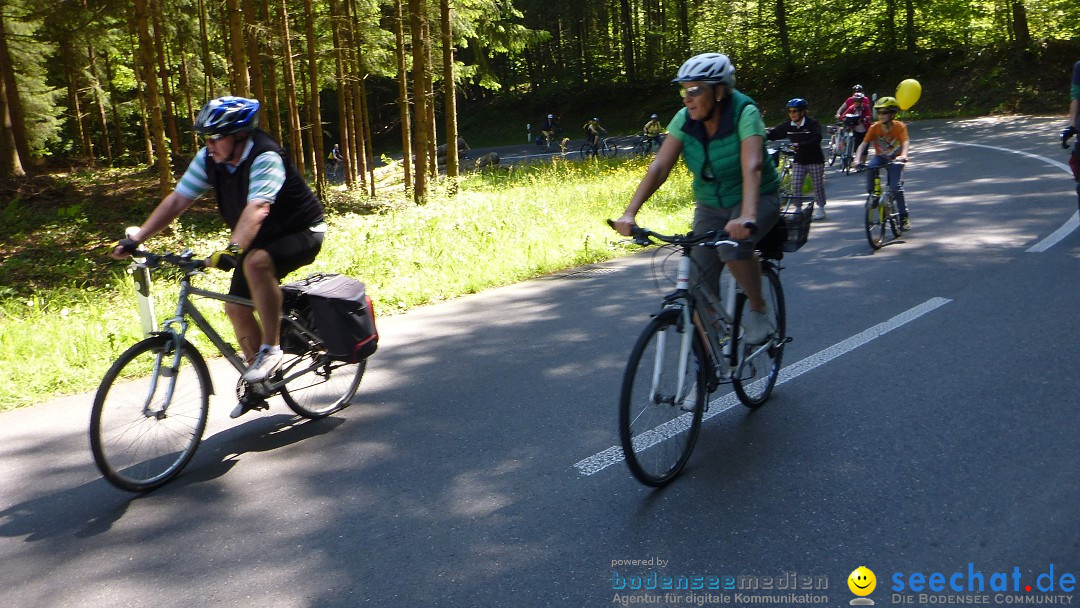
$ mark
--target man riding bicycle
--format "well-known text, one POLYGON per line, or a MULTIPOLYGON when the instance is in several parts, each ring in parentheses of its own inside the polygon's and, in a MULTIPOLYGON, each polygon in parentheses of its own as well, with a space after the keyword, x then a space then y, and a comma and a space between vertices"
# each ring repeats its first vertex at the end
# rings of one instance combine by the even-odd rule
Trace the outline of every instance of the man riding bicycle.
POLYGON ((647 151, 651 151, 654 146, 660 143, 660 136, 663 130, 663 126, 658 119, 658 115, 654 113, 650 116, 650 120, 645 124, 642 130, 643 142, 647 151))
POLYGON ((863 142, 856 152, 858 167, 867 167, 867 192, 872 193, 874 189, 874 182, 881 167, 887 167, 887 187, 893 193, 898 208, 903 231, 911 230, 911 226, 902 186, 902 172, 908 159, 909 139, 906 124, 893 119, 900 109, 899 102, 893 97, 882 97, 874 104, 879 120, 870 126, 863 142), (871 143, 875 148, 875 155, 867 165, 863 163, 868 147, 871 143))
POLYGON ((542 136, 547 147, 551 147, 552 142, 562 130, 554 114, 548 114, 541 127, 542 136))
POLYGON ((328 157, 329 162, 328 165, 328 175, 331 177, 336 177, 343 162, 343 157, 340 151, 339 144, 334 144, 333 148, 328 157))
POLYGON ((583 130, 585 131, 587 140, 591 147, 594 153, 598 150, 602 137, 607 135, 607 131, 600 124, 599 118, 595 117, 583 124, 583 130))
POLYGON ((862 143, 868 128, 872 121, 870 102, 863 93, 857 92, 850 97, 850 102, 842 105, 836 116, 837 121, 852 129, 854 136, 854 144, 856 148, 862 143))
MULTIPOLYGON (((200 149, 173 191, 164 197, 136 233, 118 241, 110 256, 120 260, 135 251, 141 243, 162 230, 186 211, 203 194, 213 189, 221 216, 232 231, 228 246, 207 259, 207 266, 233 272, 229 295, 252 299, 254 307, 229 302, 224 306, 246 360, 253 361, 242 377, 247 383, 263 382, 279 368, 284 356, 279 344, 282 295, 278 280, 313 261, 321 248, 326 229, 322 206, 279 144, 258 127, 258 100, 227 96, 209 101, 201 110, 192 127, 206 139, 206 147, 200 149)), ((252 409, 261 409, 266 402, 239 402, 230 415, 235 418, 252 409)))

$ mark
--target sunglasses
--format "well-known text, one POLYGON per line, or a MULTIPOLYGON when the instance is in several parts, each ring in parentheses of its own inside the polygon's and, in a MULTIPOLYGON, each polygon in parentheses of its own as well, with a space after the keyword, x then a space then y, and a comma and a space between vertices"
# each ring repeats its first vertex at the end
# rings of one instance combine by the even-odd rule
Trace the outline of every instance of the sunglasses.
POLYGON ((790 108, 786 111, 790 114, 791 113, 801 113, 802 111, 801 109, 795 108, 790 108))
POLYGON ((209 135, 204 138, 206 142, 216 142, 228 136, 227 134, 216 134, 214 135, 209 135))
POLYGON ((684 98, 689 97, 698 97, 704 94, 711 88, 704 85, 696 85, 698 86, 686 87, 681 87, 679 90, 679 95, 684 98))

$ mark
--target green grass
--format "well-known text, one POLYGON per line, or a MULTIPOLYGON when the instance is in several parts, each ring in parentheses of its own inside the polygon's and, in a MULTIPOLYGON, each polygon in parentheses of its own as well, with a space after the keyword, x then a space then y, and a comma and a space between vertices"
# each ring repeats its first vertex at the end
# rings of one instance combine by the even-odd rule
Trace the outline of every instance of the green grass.
MULTIPOLYGON (((365 281, 381 316, 576 266, 622 256, 631 251, 603 221, 620 215, 647 166, 646 160, 618 160, 581 163, 564 161, 465 176, 452 197, 439 186, 424 206, 416 206, 403 197, 375 201, 355 199, 348 192, 333 192, 328 204, 330 231, 319 259, 300 273, 336 271, 365 281)), ((134 298, 121 262, 107 262, 104 248, 88 249, 85 243, 71 246, 66 258, 81 262, 54 275, 42 276, 48 268, 36 267, 37 284, 52 282, 53 286, 20 291, 0 289, 0 411, 31 404, 61 395, 94 390, 112 361, 141 335, 134 298)), ((681 165, 639 214, 639 223, 659 230, 685 231, 692 217, 689 175, 681 165)), ((199 255, 210 253, 228 237, 220 222, 207 221, 209 213, 188 213, 171 234, 153 239, 147 245, 155 250, 194 249, 199 255)), ((175 305, 176 283, 162 276, 155 279, 155 302, 159 320, 171 313, 175 305)), ((204 310, 224 336, 233 336, 220 309, 212 303, 204 310)), ((210 289, 225 289, 228 274, 211 271, 197 283, 210 289)), ((146 209, 130 210, 130 200, 124 203, 129 224, 142 220, 146 209)), ((101 226, 80 238, 95 241, 112 232, 101 226)), ((195 335, 195 342, 208 357, 214 351, 195 335)), ((14 258, 32 266, 16 247, 14 258)), ((85 205, 79 213, 91 214, 93 205, 85 205)))

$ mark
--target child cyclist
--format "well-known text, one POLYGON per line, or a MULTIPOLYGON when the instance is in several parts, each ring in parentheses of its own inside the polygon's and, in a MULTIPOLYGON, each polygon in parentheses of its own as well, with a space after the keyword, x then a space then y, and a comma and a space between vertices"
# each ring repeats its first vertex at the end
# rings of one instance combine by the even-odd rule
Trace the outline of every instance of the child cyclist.
POLYGON ((910 230, 911 226, 902 188, 902 171, 908 159, 909 139, 906 124, 894 119, 900 109, 899 102, 893 97, 881 97, 874 105, 878 118, 869 128, 855 155, 859 168, 867 167, 867 193, 873 192, 875 178, 883 165, 887 170, 887 188, 892 192, 897 203, 903 230, 910 230), (863 164, 869 144, 875 146, 875 155, 868 164, 863 164))

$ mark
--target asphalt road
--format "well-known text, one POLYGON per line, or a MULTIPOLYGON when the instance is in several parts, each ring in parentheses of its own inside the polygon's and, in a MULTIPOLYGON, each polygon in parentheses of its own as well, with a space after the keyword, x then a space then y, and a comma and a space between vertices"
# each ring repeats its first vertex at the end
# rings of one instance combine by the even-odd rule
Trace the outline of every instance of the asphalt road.
POLYGON ((651 252, 380 319, 381 342, 353 406, 322 422, 299 422, 279 400, 265 413, 228 420, 233 371, 219 367, 208 436, 181 478, 157 492, 137 497, 108 486, 92 464, 86 437, 91 395, 71 397, 0 415, 0 607, 195 606, 325 607, 378 606, 604 607, 635 601, 649 606, 727 604, 845 606, 854 598, 845 579, 861 564, 877 573, 876 605, 927 605, 977 599, 976 579, 991 604, 1079 596, 1062 575, 1080 575, 1078 365, 1077 198, 1056 137, 1062 118, 1012 118, 912 124, 912 160, 904 178, 915 230, 872 255, 861 230, 862 178, 828 173, 829 219, 814 225, 808 245, 784 260, 789 334, 784 380, 766 406, 752 413, 717 393, 689 467, 669 488, 654 492, 635 482, 617 454, 616 395, 626 355, 659 298, 651 252), (640 589, 667 580, 700 581, 705 589, 672 591, 640 589), (946 590, 923 602, 912 588, 932 580, 940 572, 946 590))

